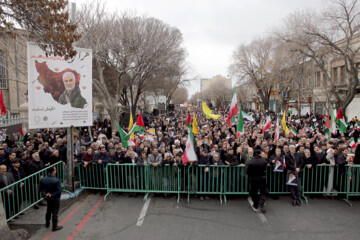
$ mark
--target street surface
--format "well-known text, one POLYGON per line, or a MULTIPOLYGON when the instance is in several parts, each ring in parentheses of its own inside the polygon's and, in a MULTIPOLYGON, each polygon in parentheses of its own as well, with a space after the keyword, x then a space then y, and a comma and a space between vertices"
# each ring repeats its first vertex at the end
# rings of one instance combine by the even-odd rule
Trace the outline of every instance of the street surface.
POLYGON ((279 200, 269 199, 267 203, 267 214, 255 213, 250 206, 247 196, 229 199, 226 204, 221 204, 219 200, 213 199, 202 201, 192 198, 189 205, 183 197, 178 205, 175 198, 164 199, 160 196, 151 196, 148 201, 144 202, 142 197, 130 198, 126 195, 111 194, 104 203, 100 194, 84 194, 73 204, 60 214, 59 221, 64 223, 64 229, 54 233, 43 226, 31 239, 69 240, 73 239, 82 240, 113 240, 117 239, 126 240, 135 240, 139 239, 156 240, 164 239, 179 240, 186 239, 197 240, 204 239, 208 240, 227 239, 283 239, 300 240, 309 239, 326 240, 337 239, 356 240, 360 239, 360 200, 352 200, 353 208, 343 201, 327 199, 309 199, 309 204, 297 208, 290 205, 290 196, 281 196, 279 200))

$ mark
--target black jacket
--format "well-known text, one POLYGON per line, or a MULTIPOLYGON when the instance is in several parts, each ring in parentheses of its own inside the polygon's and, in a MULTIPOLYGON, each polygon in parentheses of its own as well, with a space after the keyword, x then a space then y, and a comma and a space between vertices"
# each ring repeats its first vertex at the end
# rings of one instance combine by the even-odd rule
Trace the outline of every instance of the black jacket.
POLYGON ((21 167, 20 166, 18 170, 16 170, 12 167, 11 169, 10 167, 10 172, 11 172, 16 182, 17 181, 18 181, 26 177, 26 175, 24 169, 21 167))
POLYGON ((303 160, 300 154, 299 153, 295 153, 293 158, 290 152, 285 156, 286 169, 294 171, 295 171, 297 167, 298 168, 302 169, 303 167, 303 160))
POLYGON ((261 177, 266 175, 266 171, 268 162, 265 158, 262 158, 258 156, 257 156, 252 159, 253 160, 248 161, 245 167, 245 173, 249 175, 249 177, 261 177))
POLYGON ((40 180, 40 184, 39 188, 40 192, 43 197, 48 193, 52 194, 51 195, 50 199, 59 200, 60 200, 61 194, 61 185, 59 180, 56 176, 50 175, 46 177, 45 177, 40 180))

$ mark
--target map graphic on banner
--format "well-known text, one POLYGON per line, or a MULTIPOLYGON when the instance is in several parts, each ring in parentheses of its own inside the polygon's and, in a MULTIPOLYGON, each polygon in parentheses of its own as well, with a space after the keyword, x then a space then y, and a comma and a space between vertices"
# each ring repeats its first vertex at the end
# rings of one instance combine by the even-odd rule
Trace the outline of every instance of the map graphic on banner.
POLYGON ((28 43, 28 95, 29 129, 44 128, 69 127, 88 126, 92 125, 92 50, 88 49, 76 48, 77 54, 74 58, 66 60, 62 57, 46 56, 45 52, 36 44, 32 43, 28 43))

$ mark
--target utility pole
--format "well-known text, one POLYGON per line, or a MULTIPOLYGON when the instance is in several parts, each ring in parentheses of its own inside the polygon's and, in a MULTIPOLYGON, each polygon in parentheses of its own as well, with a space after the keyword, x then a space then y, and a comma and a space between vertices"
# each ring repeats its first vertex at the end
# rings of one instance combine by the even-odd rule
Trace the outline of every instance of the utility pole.
MULTIPOLYGON (((66 174, 66 182, 65 186, 67 190, 72 191, 74 191, 74 182, 73 175, 74 177, 73 170, 73 143, 73 126, 69 127, 67 127, 67 155, 66 174)), ((75 23, 76 3, 71 3, 70 17, 71 23, 75 23)), ((75 43, 74 42, 73 47, 75 47, 75 43)))

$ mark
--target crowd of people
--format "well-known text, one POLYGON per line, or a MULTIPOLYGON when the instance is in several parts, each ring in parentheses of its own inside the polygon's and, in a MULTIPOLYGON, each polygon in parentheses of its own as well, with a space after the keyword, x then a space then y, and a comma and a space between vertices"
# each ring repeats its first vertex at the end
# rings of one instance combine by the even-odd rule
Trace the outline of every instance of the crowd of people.
MULTIPOLYGON (((291 172, 296 184, 290 185, 293 206, 300 205, 300 187, 301 175, 304 167, 310 168, 319 164, 344 166, 348 164, 360 164, 359 131, 357 127, 357 117, 348 122, 347 132, 332 134, 331 139, 327 138, 324 130, 325 124, 320 115, 288 116, 287 127, 297 131, 297 135, 287 134, 281 128, 279 138, 275 140, 275 130, 276 114, 272 113, 247 112, 252 116, 253 121, 245 120, 244 134, 236 138, 236 121, 229 128, 226 123, 227 111, 220 111, 222 117, 216 120, 212 118, 208 119, 199 109, 191 109, 191 116, 196 115, 198 126, 198 134, 194 134, 195 150, 198 160, 182 163, 182 156, 185 150, 188 133, 188 129, 185 122, 189 113, 187 108, 175 110, 173 118, 163 114, 145 120, 146 126, 144 137, 139 132, 135 134, 135 146, 123 147, 118 130, 114 131, 109 120, 95 121, 92 127, 75 128, 74 133, 74 161, 83 163, 84 167, 93 162, 100 164, 114 163, 118 164, 133 163, 140 165, 148 164, 154 166, 160 166, 165 164, 186 166, 203 164, 207 166, 216 165, 227 165, 231 166, 244 165, 248 175, 254 179, 265 176, 263 166, 277 165, 286 166, 287 171, 291 172), (262 133, 265 120, 269 115, 272 119, 273 127, 262 133), (351 137, 355 140, 356 146, 351 146, 350 141, 351 137)), ((22 143, 8 138, 0 144, 0 189, 24 178, 50 165, 60 161, 67 162, 66 153, 67 138, 65 129, 40 129, 34 134, 27 133, 22 143)), ((260 196, 256 195, 258 190, 250 192, 254 202, 254 208, 259 208, 263 210, 266 197, 266 186, 260 181, 254 181, 253 185, 257 184, 260 191, 260 196)))

